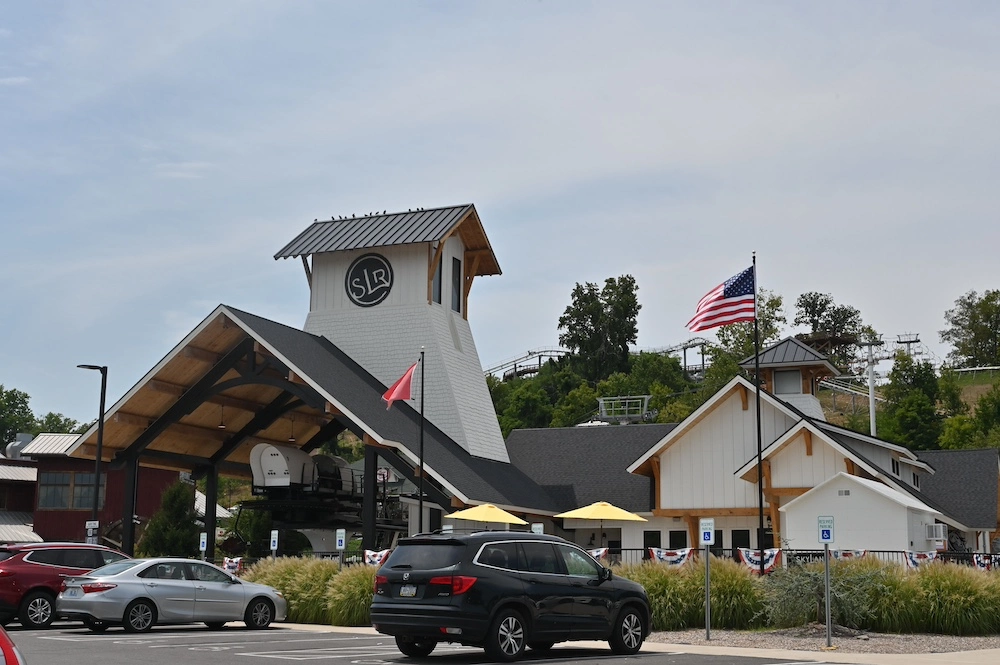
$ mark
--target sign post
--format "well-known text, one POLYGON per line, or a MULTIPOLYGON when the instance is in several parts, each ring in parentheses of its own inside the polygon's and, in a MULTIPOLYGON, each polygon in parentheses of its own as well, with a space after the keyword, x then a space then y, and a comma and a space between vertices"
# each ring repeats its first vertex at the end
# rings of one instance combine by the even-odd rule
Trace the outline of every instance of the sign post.
POLYGON ((819 542, 824 545, 825 600, 826 628, 826 647, 832 647, 831 591, 830 576, 830 556, 829 545, 834 542, 834 516, 818 516, 818 528, 819 542))
POLYGON ((342 570, 343 565, 344 551, 346 548, 346 531, 344 528, 336 529, 336 548, 338 551, 338 569, 342 570))
POLYGON ((270 546, 271 556, 272 560, 276 559, 276 554, 278 547, 278 530, 270 530, 270 546))
POLYGON ((206 559, 207 543, 207 532, 201 532, 199 538, 199 549, 201 553, 201 558, 203 561, 206 559))
POLYGON ((705 616, 706 640, 711 640, 711 634, 710 573, 710 548, 714 543, 714 533, 715 529, 714 518, 702 518, 699 523, 700 535, 700 543, 704 546, 705 568, 705 616))
POLYGON ((85 524, 86 532, 86 544, 98 544, 98 532, 100 524, 98 520, 87 520, 85 524))

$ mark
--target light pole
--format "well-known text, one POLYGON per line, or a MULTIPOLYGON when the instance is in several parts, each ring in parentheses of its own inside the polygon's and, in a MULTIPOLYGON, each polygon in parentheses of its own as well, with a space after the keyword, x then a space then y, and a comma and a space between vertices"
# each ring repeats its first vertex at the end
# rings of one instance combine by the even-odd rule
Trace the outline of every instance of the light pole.
POLYGON ((82 364, 77 366, 79 368, 100 371, 101 375, 101 390, 99 412, 98 430, 95 469, 94 492, 91 520, 98 521, 100 479, 102 455, 105 413, 105 405, 107 382, 107 376, 108 366, 103 366, 82 364))

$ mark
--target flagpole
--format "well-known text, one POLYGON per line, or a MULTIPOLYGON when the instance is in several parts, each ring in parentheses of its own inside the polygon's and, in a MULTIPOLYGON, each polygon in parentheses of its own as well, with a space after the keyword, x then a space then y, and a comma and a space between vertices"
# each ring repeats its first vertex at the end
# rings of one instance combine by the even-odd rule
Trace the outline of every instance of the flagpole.
POLYGON ((757 452, 758 500, 759 527, 758 532, 758 547, 760 551, 760 576, 764 575, 764 551, 763 542, 764 530, 763 497, 762 443, 760 395, 759 334, 757 299, 758 289, 756 267, 756 253, 753 251, 754 293, 754 341, 755 393, 757 452))
POLYGON ((424 347, 421 347, 420 357, 421 379, 421 396, 419 446, 419 469, 420 473, 418 482, 419 486, 418 491, 418 533, 423 533, 423 505, 424 483, 424 389, 425 382, 424 379, 425 375, 424 368, 424 347))

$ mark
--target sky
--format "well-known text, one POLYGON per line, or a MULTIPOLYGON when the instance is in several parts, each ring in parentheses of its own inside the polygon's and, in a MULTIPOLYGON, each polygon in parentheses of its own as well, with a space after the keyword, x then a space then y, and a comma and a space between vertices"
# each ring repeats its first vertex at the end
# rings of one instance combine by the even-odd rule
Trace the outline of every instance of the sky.
POLYGON ((816 290, 857 309, 890 342, 901 334, 919 334, 929 360, 944 358, 950 348, 938 342, 946 311, 969 290, 997 289, 1000 240, 1000 5, 987 2, 664 2, 570 0, 450 2, 35 2, 7 6, 0 24, 0 384, 26 392, 35 415, 56 412, 85 423, 97 417, 100 375, 76 368, 81 363, 109 366, 108 404, 115 402, 221 302, 299 328, 308 312, 308 289, 300 262, 272 256, 316 218, 474 203, 504 274, 475 280, 468 314, 484 368, 558 342, 557 324, 575 284, 631 274, 639 285, 638 349, 670 347, 695 336, 684 328, 702 294, 757 260, 760 286, 783 296, 790 324, 798 295, 816 290))

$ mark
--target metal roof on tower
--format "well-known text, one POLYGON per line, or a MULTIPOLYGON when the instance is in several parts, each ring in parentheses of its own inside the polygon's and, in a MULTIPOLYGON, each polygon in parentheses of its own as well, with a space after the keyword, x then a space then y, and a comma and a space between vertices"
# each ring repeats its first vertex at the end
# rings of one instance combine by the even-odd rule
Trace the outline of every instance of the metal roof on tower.
POLYGON ((394 213, 370 214, 366 216, 316 221, 274 255, 274 259, 295 257, 330 252, 412 244, 442 242, 457 233, 461 238, 468 254, 478 255, 476 275, 496 275, 502 273, 473 203, 454 206, 394 213))

